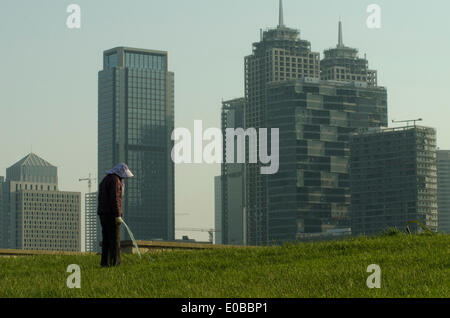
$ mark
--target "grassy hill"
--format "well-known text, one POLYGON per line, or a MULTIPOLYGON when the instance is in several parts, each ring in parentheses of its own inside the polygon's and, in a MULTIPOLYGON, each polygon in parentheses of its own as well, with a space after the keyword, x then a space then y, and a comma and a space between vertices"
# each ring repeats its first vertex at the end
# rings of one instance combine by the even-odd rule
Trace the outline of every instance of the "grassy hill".
POLYGON ((284 297, 292 298, 317 297, 450 297, 450 235, 413 235, 398 234, 391 236, 352 239, 335 242, 292 244, 276 247, 225 249, 194 251, 177 251, 145 255, 140 259, 134 255, 122 255, 122 267, 103 269, 99 266, 99 256, 39 256, 10 258, 0 257, 0 297, 169 297, 188 297, 192 298, 215 297, 233 298, 244 297, 275 298, 284 297), (365 283, 370 274, 365 271, 370 264, 381 265, 382 275, 381 289, 369 289, 365 283), (81 269, 81 289, 68 289, 65 282, 70 274, 65 271, 70 264, 78 264, 81 269))

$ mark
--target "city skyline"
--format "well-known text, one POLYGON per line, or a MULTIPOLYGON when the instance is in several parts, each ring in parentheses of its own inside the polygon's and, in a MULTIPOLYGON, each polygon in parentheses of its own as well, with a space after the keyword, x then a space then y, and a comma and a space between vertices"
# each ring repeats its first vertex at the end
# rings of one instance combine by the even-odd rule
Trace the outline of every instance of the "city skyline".
MULTIPOLYGON (((258 41, 258 29, 276 26, 278 1, 213 2, 195 1, 191 7, 179 1, 140 3, 141 10, 129 9, 129 26, 117 33, 110 30, 111 24, 101 18, 106 13, 101 1, 91 4, 86 1, 79 1, 82 11, 82 27, 80 31, 68 30, 64 24, 66 3, 52 6, 26 3, 33 16, 21 11, 28 19, 13 21, 11 11, 19 11, 20 2, 6 2, 1 3, 2 11, 1 30, 11 30, 2 35, 7 40, 0 45, 8 62, 4 71, 11 76, 1 80, 3 100, 2 112, 7 112, 9 120, 1 125, 0 131, 3 136, 15 131, 13 139, 2 140, 0 146, 7 150, 0 159, 0 172, 23 156, 31 147, 44 157, 52 158, 61 171, 60 181, 62 188, 86 192, 86 185, 78 182, 79 178, 91 173, 96 174, 96 90, 95 75, 101 64, 101 54, 104 50, 118 45, 167 50, 171 55, 171 70, 177 74, 176 113, 176 127, 192 127, 194 119, 202 119, 212 127, 220 127, 221 99, 243 96, 243 60, 250 52, 249 44, 258 41), (152 5, 158 5, 162 11, 178 8, 173 14, 183 22, 189 22, 195 32, 174 27, 158 18, 152 5), (237 19, 234 25, 215 23, 222 9, 223 16, 232 15, 237 19), (146 8, 155 18, 155 24, 137 19, 146 8), (144 31, 163 28, 167 35, 149 34, 144 31), (42 50, 23 51, 25 43, 42 50), (192 42, 201 49, 182 51, 187 46, 192 47, 192 42), (23 122, 19 131, 14 130, 17 119, 23 122), (194 11, 200 7, 206 11, 201 15, 194 11), (212 30, 204 31, 201 25, 208 25, 212 30), (130 35, 129 30, 142 30, 136 34, 130 35), (224 35, 241 33, 230 39, 224 35), (33 28, 33 23, 39 23, 40 29, 33 28), (48 67, 50 60, 55 67, 48 67), (17 63, 11 58, 17 56, 17 63), (28 94, 20 94, 23 89, 28 94)), ((450 45, 437 36, 446 18, 438 18, 449 5, 443 1, 440 9, 435 11, 434 18, 423 22, 421 5, 399 1, 394 4, 379 0, 383 15, 382 30, 369 30, 365 25, 367 4, 354 1, 342 2, 319 1, 315 4, 290 1, 284 1, 285 24, 302 30, 301 38, 311 40, 314 50, 323 58, 323 50, 336 44, 338 15, 343 18, 346 45, 360 48, 361 53, 367 52, 373 68, 380 72, 379 83, 389 89, 389 119, 408 119, 424 117, 426 125, 436 127, 438 131, 438 146, 450 149, 450 138, 443 114, 448 95, 443 85, 450 65, 444 57, 450 45), (433 60, 421 61, 429 56, 429 47, 433 47, 433 60), (319 12, 325 3, 329 4, 330 12, 319 12), (317 29, 317 16, 322 16, 324 21, 317 29), (405 6, 409 9, 406 15, 405 6)), ((189 220, 178 219, 183 226, 212 227, 214 212, 213 177, 219 174, 220 166, 184 165, 176 167, 177 213, 191 213, 189 220), (199 175, 200 184, 192 186, 188 180, 199 175)), ((118 14, 126 5, 119 3, 116 9, 109 9, 115 18, 126 19, 118 14)))

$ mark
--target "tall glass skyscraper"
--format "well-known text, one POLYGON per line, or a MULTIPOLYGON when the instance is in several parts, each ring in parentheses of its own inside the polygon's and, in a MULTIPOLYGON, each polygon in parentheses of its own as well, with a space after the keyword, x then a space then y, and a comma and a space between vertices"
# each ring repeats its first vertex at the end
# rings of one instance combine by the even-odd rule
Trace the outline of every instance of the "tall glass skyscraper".
POLYGON ((155 239, 174 240, 174 167, 171 157, 173 142, 170 137, 174 127, 174 74, 168 71, 168 52, 119 47, 104 52, 103 70, 99 72, 98 131, 98 180, 103 180, 106 171, 118 163, 126 162, 136 177, 126 181, 123 203, 124 219, 132 229, 137 240, 151 240, 155 239))

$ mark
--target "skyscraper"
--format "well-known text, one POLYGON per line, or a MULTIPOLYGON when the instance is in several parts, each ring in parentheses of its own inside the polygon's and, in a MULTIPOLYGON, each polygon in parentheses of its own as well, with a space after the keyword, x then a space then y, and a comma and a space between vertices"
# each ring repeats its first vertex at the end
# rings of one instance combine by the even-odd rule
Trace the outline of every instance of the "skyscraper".
POLYGON ((438 182, 438 231, 446 233, 450 233, 450 150, 437 150, 437 160, 438 182))
POLYGON ((245 101, 244 97, 222 102, 222 120, 223 150, 223 162, 221 168, 221 196, 220 200, 221 204, 221 225, 219 229, 224 244, 241 245, 245 243, 244 230, 245 223, 244 218, 245 192, 244 183, 244 164, 238 162, 237 158, 238 148, 238 143, 234 142, 234 159, 232 163, 226 161, 229 149, 227 149, 227 129, 239 129, 243 128, 244 118, 243 114, 245 101))
POLYGON ((268 176, 267 194, 268 198, 268 237, 270 243, 279 243, 285 241, 293 241, 340 232, 350 234, 350 191, 348 162, 350 155, 349 144, 350 134, 361 128, 385 126, 387 122, 387 99, 386 90, 381 87, 364 87, 355 82, 338 82, 304 79, 269 84, 267 90, 268 128, 279 128, 280 136, 279 146, 280 158, 280 167, 278 173, 268 176))
POLYGON ((371 129, 352 136, 350 144, 351 152, 350 174, 351 178, 351 214, 352 232, 356 235, 364 235, 377 234, 389 228, 404 230, 410 221, 418 221, 433 231, 437 231, 438 221, 437 188, 436 145, 436 130, 432 128, 417 126, 395 128, 371 129))
MULTIPOLYGON (((284 21, 282 1, 280 0, 279 24, 277 28, 261 32, 261 41, 253 44, 253 53, 245 58, 245 93, 244 128, 267 128, 267 113, 266 92, 268 83, 303 78, 320 78, 320 53, 312 52, 310 42, 300 39, 300 32, 285 26, 284 21)), ((259 245, 268 243, 267 186, 267 176, 260 174, 260 164, 245 164, 246 220, 246 240, 248 245, 259 245)))
POLYGON ((348 168, 350 134, 360 128, 387 126, 387 94, 385 88, 377 86, 377 71, 369 70, 367 60, 359 58, 357 50, 344 45, 342 25, 339 21, 338 42, 336 48, 325 50, 325 57, 321 62, 319 53, 312 52, 310 42, 300 39, 299 31, 285 27, 282 2, 280 0, 279 27, 261 33, 261 41, 253 45, 253 54, 245 58, 245 101, 244 122, 245 128, 278 128, 280 132, 280 168, 278 173, 269 176, 260 174, 260 164, 245 164, 245 215, 247 245, 256 245, 276 243, 301 239, 311 235, 349 231, 350 225, 349 213, 350 203, 349 173, 348 168))
POLYGON ((214 239, 214 244, 223 244, 224 242, 223 238, 222 223, 223 214, 222 209, 222 176, 217 176, 214 178, 215 210, 215 220, 214 218, 215 225, 215 229, 216 231, 214 239))
POLYGON ((173 144, 171 137, 174 126, 174 74, 168 71, 168 53, 161 51, 118 47, 104 52, 103 70, 99 72, 98 141, 98 180, 102 181, 106 172, 119 162, 126 162, 136 177, 126 181, 123 203, 124 219, 132 229, 136 239, 143 240, 161 239, 174 240, 174 166, 170 156, 173 144))
POLYGON ((4 247, 3 246, 3 242, 7 241, 6 240, 6 237, 4 237, 7 230, 4 225, 4 217, 5 219, 4 206, 5 202, 3 197, 4 197, 3 193, 5 186, 5 178, 2 176, 0 176, 0 248, 4 247))
POLYGON ((35 154, 31 153, 6 170, 6 180, 3 184, 3 234, 3 240, 2 247, 14 249, 68 251, 81 251, 81 194, 76 192, 63 192, 58 190, 57 168, 35 154))

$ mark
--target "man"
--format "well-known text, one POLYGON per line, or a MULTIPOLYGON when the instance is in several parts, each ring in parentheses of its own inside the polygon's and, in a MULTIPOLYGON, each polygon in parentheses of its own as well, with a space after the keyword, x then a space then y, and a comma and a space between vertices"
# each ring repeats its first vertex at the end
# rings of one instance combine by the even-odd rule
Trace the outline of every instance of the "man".
POLYGON ((122 218, 123 214, 122 207, 122 199, 124 192, 124 180, 134 176, 131 172, 126 164, 122 163, 116 166, 111 170, 106 172, 107 176, 102 181, 99 186, 98 203, 98 214, 100 218, 102 229, 102 234, 103 238, 102 243, 102 249, 101 266, 104 267, 119 266, 121 262, 120 255, 120 226, 123 222, 122 218))

